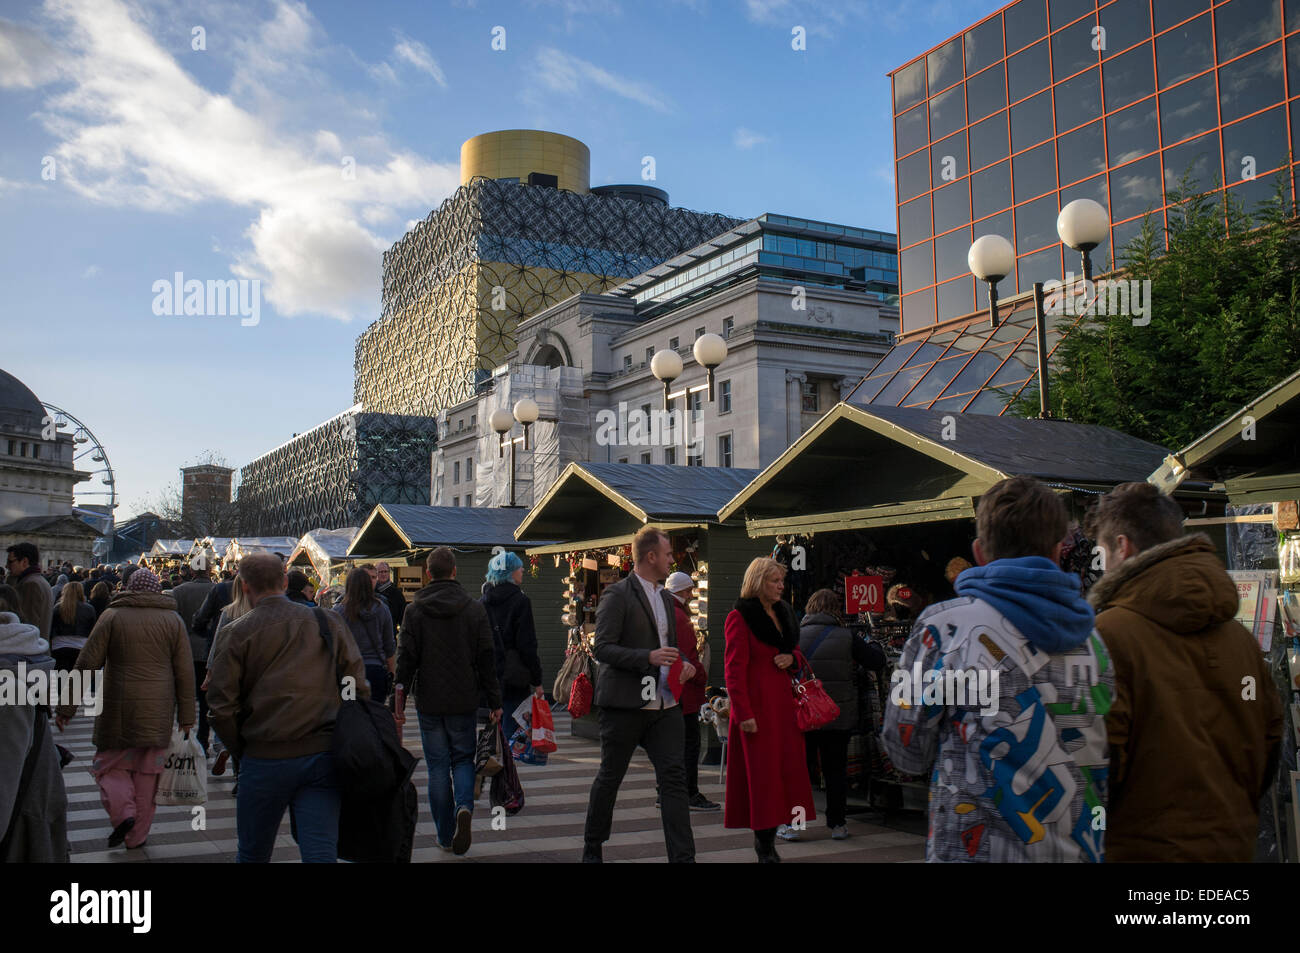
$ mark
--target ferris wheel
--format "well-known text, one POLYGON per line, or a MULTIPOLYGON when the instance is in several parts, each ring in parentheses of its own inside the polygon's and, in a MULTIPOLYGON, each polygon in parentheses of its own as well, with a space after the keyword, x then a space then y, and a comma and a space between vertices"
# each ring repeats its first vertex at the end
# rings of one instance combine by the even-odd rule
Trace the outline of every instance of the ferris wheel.
POLYGON ((100 530, 106 536, 112 535, 117 497, 115 477, 105 449, 89 428, 71 414, 50 403, 42 402, 45 409, 52 418, 57 430, 72 433, 74 452, 73 458, 75 468, 82 469, 85 461, 92 465, 83 467, 91 473, 91 481, 83 488, 79 484, 73 492, 78 502, 98 507, 107 506, 100 530))

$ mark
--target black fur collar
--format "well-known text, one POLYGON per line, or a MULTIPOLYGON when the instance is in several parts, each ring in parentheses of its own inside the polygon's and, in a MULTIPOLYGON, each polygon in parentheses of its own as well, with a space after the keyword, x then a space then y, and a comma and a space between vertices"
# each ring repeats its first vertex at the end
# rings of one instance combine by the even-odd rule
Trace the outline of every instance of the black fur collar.
POLYGON ((740 613, 753 634, 759 641, 777 648, 780 653, 791 654, 798 645, 798 628, 793 609, 782 600, 775 603, 774 610, 781 621, 780 631, 774 626, 770 617, 764 609, 760 600, 756 598, 742 598, 737 600, 734 607, 740 613))

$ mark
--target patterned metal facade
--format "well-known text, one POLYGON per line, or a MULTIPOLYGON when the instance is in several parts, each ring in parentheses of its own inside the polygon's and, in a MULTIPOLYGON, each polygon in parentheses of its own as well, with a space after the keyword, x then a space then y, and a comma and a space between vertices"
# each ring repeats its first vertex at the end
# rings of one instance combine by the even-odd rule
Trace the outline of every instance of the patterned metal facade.
POLYGON ((740 219, 606 196, 478 178, 458 190, 384 254, 382 316, 358 338, 355 355, 355 401, 367 410, 385 413, 431 415, 472 395, 476 380, 484 378, 516 348, 515 329, 519 321, 577 293, 603 291, 742 223, 740 219))
POLYGON ((301 535, 316 527, 358 526, 379 503, 429 503, 429 476, 431 455, 436 444, 436 423, 433 418, 361 412, 354 407, 247 464, 242 470, 238 496, 241 525, 248 535, 301 535))

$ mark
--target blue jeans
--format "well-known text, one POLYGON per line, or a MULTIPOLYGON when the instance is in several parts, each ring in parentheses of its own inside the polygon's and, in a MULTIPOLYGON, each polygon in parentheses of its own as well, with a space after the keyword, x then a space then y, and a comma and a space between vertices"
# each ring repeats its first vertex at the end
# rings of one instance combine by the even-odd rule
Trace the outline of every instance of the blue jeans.
POLYGON ((239 786, 237 801, 238 863, 269 863, 285 809, 292 805, 303 863, 336 863, 341 798, 330 752, 295 758, 269 759, 244 756, 240 761, 239 786))
POLYGON ((476 713, 449 715, 428 715, 421 712, 418 717, 424 753, 429 775, 429 801, 439 843, 445 847, 451 844, 456 813, 461 806, 473 810, 477 721, 476 713))

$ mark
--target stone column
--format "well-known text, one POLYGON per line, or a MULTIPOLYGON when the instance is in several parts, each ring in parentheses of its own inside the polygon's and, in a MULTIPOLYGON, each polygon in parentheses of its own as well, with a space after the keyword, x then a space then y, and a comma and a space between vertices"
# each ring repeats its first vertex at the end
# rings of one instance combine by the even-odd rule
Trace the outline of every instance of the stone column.
POLYGON ((785 378, 787 386, 787 446, 793 443, 801 435, 803 430, 801 422, 802 386, 807 380, 807 375, 803 373, 793 373, 787 372, 785 378))

